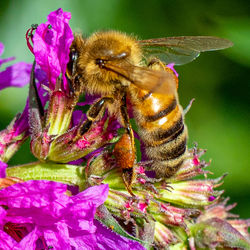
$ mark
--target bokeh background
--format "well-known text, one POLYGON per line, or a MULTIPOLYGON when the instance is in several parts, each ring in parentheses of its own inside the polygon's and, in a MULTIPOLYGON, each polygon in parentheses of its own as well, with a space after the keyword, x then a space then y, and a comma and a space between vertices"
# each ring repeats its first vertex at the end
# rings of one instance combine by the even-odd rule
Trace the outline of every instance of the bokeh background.
MULTIPOLYGON (((71 27, 75 31, 81 31, 87 35, 101 29, 116 29, 128 33, 132 33, 143 39, 171 36, 190 35, 213 35, 230 39, 235 43, 234 47, 223 51, 203 53, 197 60, 187 65, 176 67, 180 77, 179 92, 181 104, 185 107, 191 99, 195 98, 193 105, 186 117, 186 121, 189 131, 189 142, 190 146, 196 141, 201 148, 206 148, 207 152, 204 159, 212 159, 210 170, 214 172, 214 176, 220 176, 227 172, 228 176, 224 180, 222 188, 226 190, 224 195, 231 197, 230 203, 237 202, 238 206, 232 211, 239 214, 244 218, 250 217, 250 163, 249 137, 250 51, 250 5, 248 0, 212 0, 208 1, 182 0, 160 0, 156 1, 148 0, 141 1, 129 0, 45 0, 41 1, 27 0, 0 0, 0 41, 5 44, 5 51, 3 57, 16 56, 17 60, 31 62, 33 58, 26 45, 25 34, 31 24, 45 22, 48 13, 60 7, 72 13, 71 27)), ((0 129, 4 129, 18 111, 21 111, 25 104, 28 88, 20 89, 6 89, 0 93, 0 129)), ((34 159, 28 151, 29 144, 27 141, 9 164, 24 163, 34 159)))

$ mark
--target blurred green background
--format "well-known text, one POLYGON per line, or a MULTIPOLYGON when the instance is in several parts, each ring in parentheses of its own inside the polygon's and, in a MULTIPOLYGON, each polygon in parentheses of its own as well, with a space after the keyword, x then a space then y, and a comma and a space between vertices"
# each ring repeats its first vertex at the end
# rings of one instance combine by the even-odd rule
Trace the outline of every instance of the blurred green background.
MULTIPOLYGON (((141 39, 185 35, 213 35, 230 39, 235 43, 234 47, 224 51, 203 53, 195 62, 176 68, 180 75, 179 93, 181 104, 185 107, 191 99, 195 98, 192 108, 185 118, 189 131, 189 145, 196 141, 200 147, 208 150, 204 158, 207 160, 212 159, 210 170, 214 172, 214 176, 220 176, 227 171, 228 175, 225 179, 222 188, 226 190, 224 195, 231 197, 230 203, 238 202, 238 206, 232 211, 239 214, 244 218, 250 217, 250 199, 249 138, 249 107, 250 51, 250 5, 248 0, 228 0, 212 1, 160 0, 156 1, 114 0, 105 1, 101 0, 45 0, 41 1, 27 0, 12 0, 8 1, 0 0, 0 41, 5 44, 5 51, 3 57, 16 56, 17 61, 23 61, 32 62, 32 56, 26 45, 25 33, 31 24, 45 22, 48 13, 60 7, 72 13, 71 27, 75 31, 81 31, 87 35, 101 29, 114 29, 135 34, 141 39)), ((1 114, 0 129, 4 128, 10 122, 14 115, 24 107, 27 94, 27 87, 22 89, 8 89, 0 92, 0 110, 1 114)), ((28 141, 9 164, 24 163, 33 159, 28 150, 28 141)))

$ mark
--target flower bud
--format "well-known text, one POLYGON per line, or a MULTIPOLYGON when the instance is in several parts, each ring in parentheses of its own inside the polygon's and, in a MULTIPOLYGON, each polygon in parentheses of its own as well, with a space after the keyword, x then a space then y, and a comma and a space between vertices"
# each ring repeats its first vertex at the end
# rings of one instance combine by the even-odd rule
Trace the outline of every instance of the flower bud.
POLYGON ((6 129, 0 131, 0 161, 7 162, 8 162, 11 157, 12 157, 22 144, 27 138, 29 134, 28 128, 27 116, 28 118, 28 107, 27 104, 22 114, 18 114, 9 125, 6 129))
POLYGON ((214 218, 195 224, 190 227, 192 234, 195 240, 196 246, 199 248, 204 248, 213 249, 221 247, 223 249, 227 247, 234 248, 238 248, 249 249, 249 240, 243 236, 234 228, 227 222, 218 218, 214 218))
POLYGON ((162 189, 158 189, 161 196, 160 199, 165 201, 184 206, 197 207, 208 205, 219 196, 224 192, 222 191, 214 191, 215 184, 219 182, 223 177, 215 180, 192 180, 179 182, 170 184, 171 190, 162 189))
POLYGON ((161 203, 160 206, 153 203, 154 204, 150 203, 149 209, 150 213, 152 213, 154 218, 158 221, 165 225, 176 226, 180 226, 184 228, 186 228, 186 226, 185 219, 195 215, 197 216, 199 214, 199 210, 178 208, 167 204, 161 203))
POLYGON ((60 90, 58 90, 51 93, 49 104, 48 113, 46 121, 46 127, 48 127, 48 135, 53 135, 57 136, 61 135, 66 132, 69 128, 71 121, 73 111, 77 101, 75 97, 73 96, 69 96, 64 92, 60 90))
POLYGON ((80 128, 79 126, 71 129, 67 132, 59 136, 52 141, 50 147, 49 151, 48 160, 65 163, 79 159, 96 150, 100 148, 106 144, 114 140, 114 138, 116 131, 112 131, 112 124, 113 120, 105 117, 103 119, 97 122, 85 133, 81 136, 80 128), (113 136, 110 136, 111 133, 113 136))
POLYGON ((189 150, 189 151, 186 156, 186 158, 183 163, 181 167, 172 177, 168 178, 168 181, 174 182, 191 179, 192 178, 198 175, 210 173, 209 171, 205 171, 203 168, 208 166, 211 163, 207 163, 204 161, 202 161, 198 158, 201 156, 205 153, 205 150, 199 149, 198 150, 195 146, 193 149, 189 150))
POLYGON ((169 244, 173 244, 178 242, 178 241, 176 237, 172 231, 167 227, 163 224, 159 222, 155 222, 155 242, 158 248, 159 247, 161 249, 167 248, 169 245, 169 244))

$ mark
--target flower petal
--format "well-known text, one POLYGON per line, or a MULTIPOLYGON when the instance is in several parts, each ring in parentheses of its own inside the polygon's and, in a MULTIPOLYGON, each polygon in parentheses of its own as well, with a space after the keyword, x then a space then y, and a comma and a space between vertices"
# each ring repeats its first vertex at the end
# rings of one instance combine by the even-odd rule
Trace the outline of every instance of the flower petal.
POLYGON ((99 185, 101 186, 96 186, 90 187, 77 195, 72 197, 72 199, 74 203, 67 208, 67 215, 64 216, 64 218, 67 222, 67 223, 72 229, 79 230, 83 230, 88 232, 89 233, 94 233, 96 229, 96 228, 93 223, 94 216, 96 211, 96 209, 99 205, 103 204, 106 199, 108 195, 108 189, 109 191, 108 185, 99 185))
POLYGON ((53 247, 53 249, 58 249, 71 250, 70 242, 68 234, 67 227, 64 226, 60 223, 56 229, 52 227, 43 231, 44 238, 48 247, 53 247))
POLYGON ((6 176, 6 169, 8 165, 5 163, 1 161, 0 162, 0 178, 5 178, 6 176))
POLYGON ((0 230, 0 243, 1 249, 7 250, 11 250, 16 249, 13 247, 17 244, 15 240, 6 233, 4 231, 0 230))
POLYGON ((8 67, 4 70, 5 71, 0 72, 0 90, 1 90, 8 87, 22 87, 29 83, 31 68, 31 64, 29 64, 24 62, 20 62, 8 67))
POLYGON ((49 205, 52 201, 63 196, 61 195, 67 191, 67 185, 65 184, 49 181, 41 180, 39 181, 33 180, 25 182, 15 184, 4 189, 0 190, 0 204, 5 205, 9 207, 21 208, 40 207, 49 205))
POLYGON ((145 249, 144 247, 137 242, 132 240, 130 240, 117 234, 111 230, 102 225, 101 223, 95 220, 95 224, 97 228, 96 235, 97 244, 99 249, 124 249, 124 250, 127 249, 140 250, 145 249))
POLYGON ((65 76, 66 68, 69 58, 70 46, 74 38, 73 33, 68 24, 68 23, 72 15, 68 12, 63 12, 62 8, 48 14, 48 22, 41 24, 38 26, 33 38, 34 48, 33 48, 36 61, 47 74, 49 80, 51 85, 50 88, 54 89, 56 82, 56 80, 60 75, 62 73, 64 85, 64 89, 68 89, 67 85, 67 81, 65 76))
POLYGON ((97 207, 104 203, 108 195, 109 187, 107 184, 102 184, 104 185, 94 186, 90 187, 83 192, 80 193, 72 198, 74 202, 85 201, 83 202, 90 201, 97 207))
POLYGON ((13 250, 30 249, 36 249, 36 242, 40 236, 40 233, 36 226, 36 228, 32 231, 20 241, 18 247, 12 249, 15 249, 13 250))
MULTIPOLYGON (((15 57, 9 57, 11 58, 0 59, 0 68, 1 66, 1 65, 7 62, 11 61, 15 59, 15 57)), ((4 51, 4 47, 3 43, 0 42, 0 57, 2 55, 4 51)))
POLYGON ((2 55, 4 51, 4 47, 3 43, 0 42, 0 57, 2 55))

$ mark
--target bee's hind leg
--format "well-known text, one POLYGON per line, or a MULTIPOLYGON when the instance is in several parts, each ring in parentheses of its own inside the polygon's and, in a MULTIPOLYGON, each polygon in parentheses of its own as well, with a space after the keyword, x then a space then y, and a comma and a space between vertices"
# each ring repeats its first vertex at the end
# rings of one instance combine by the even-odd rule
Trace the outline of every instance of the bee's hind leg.
POLYGON ((121 168, 122 172, 122 177, 126 187, 127 190, 133 197, 134 195, 132 191, 132 185, 136 177, 135 170, 134 172, 134 167, 136 158, 135 153, 136 153, 134 141, 134 136, 132 128, 130 123, 126 105, 126 94, 122 97, 122 101, 120 109, 126 131, 122 136, 118 142, 116 144, 114 149, 114 153, 117 165, 121 168))

